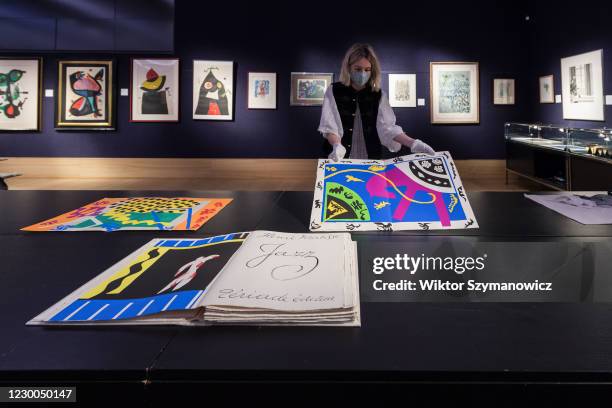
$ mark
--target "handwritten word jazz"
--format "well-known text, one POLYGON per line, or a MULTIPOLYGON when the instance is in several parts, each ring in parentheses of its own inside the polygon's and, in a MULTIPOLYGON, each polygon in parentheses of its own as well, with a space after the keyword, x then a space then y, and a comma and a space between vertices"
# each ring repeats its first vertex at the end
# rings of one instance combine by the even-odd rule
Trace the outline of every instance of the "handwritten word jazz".
POLYGON ((246 268, 256 268, 260 266, 265 266, 280 259, 282 264, 273 267, 270 271, 271 277, 276 280, 283 281, 295 280, 303 277, 313 272, 319 266, 319 259, 313 251, 293 251, 281 250, 287 243, 275 244, 261 244, 258 249, 262 254, 250 259, 246 263, 246 268))

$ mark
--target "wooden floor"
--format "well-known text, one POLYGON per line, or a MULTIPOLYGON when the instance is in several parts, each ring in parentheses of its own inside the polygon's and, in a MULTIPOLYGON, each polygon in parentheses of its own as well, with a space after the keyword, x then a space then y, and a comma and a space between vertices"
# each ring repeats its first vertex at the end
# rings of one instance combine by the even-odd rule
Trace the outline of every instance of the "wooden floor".
MULTIPOLYGON (((266 190, 309 191, 313 189, 315 181, 316 160, 310 159, 154 159, 132 158, 25 158, 19 157, 0 162, 0 172, 17 172, 24 175, 5 180, 10 189, 19 190, 246 190, 251 191, 266 190)), ((544 189, 539 185, 509 173, 506 184, 505 160, 456 160, 457 168, 467 191, 535 191, 544 189)))

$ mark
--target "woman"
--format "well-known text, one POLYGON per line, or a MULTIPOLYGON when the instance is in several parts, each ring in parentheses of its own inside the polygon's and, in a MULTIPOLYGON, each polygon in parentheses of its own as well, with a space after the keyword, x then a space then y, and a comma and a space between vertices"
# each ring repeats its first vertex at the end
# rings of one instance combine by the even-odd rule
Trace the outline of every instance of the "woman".
POLYGON ((383 153, 383 146, 393 153, 399 151, 402 145, 409 147, 413 153, 435 154, 430 146, 418 139, 413 139, 405 134, 400 126, 395 124, 396 119, 387 97, 381 89, 381 70, 379 62, 371 46, 367 44, 354 44, 347 52, 343 60, 339 82, 333 83, 326 91, 323 104, 320 124, 318 129, 331 145, 333 150, 329 155, 330 159, 337 161, 345 157, 352 159, 380 159, 383 153))

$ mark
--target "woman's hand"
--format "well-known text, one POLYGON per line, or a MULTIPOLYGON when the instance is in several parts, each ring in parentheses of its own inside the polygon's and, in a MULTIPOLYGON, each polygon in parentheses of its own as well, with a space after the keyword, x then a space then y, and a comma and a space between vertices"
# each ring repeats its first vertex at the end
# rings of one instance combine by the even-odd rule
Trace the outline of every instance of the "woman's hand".
POLYGON ((334 161, 338 161, 344 158, 346 154, 346 148, 339 143, 333 145, 333 151, 329 154, 328 158, 334 161))
POLYGON ((333 151, 329 154, 328 158, 334 161, 338 161, 344 158, 346 154, 346 149, 341 143, 341 139, 338 135, 331 133, 327 133, 326 137, 328 141, 333 148, 333 151))
POLYGON ((416 139, 410 148, 412 153, 423 153, 431 155, 435 155, 435 151, 427 144, 418 139, 416 139))
POLYGON ((436 153, 430 146, 419 139, 414 139, 408 136, 404 132, 403 134, 397 135, 394 139, 395 141, 411 149, 411 153, 423 153, 432 155, 436 153))

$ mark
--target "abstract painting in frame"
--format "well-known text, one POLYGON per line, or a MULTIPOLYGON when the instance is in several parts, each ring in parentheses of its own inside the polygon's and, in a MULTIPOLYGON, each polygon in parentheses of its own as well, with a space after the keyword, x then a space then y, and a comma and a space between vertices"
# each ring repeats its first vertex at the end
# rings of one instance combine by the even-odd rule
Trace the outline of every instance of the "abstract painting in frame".
POLYGON ((318 106, 322 105, 326 89, 333 83, 333 73, 319 73, 291 72, 291 85, 290 106, 318 106))
POLYGON ((389 74, 389 102, 391 107, 416 107, 416 74, 389 74))
POLYGON ((479 64, 475 62, 430 62, 430 98, 431 124, 479 124, 479 64))
POLYGON ((336 162, 326 159, 319 159, 311 216, 310 227, 311 231, 360 231, 377 230, 381 231, 479 228, 452 157, 448 152, 437 152, 433 155, 415 154, 399 157, 389 160, 341 160, 336 162))
POLYGON ((515 105, 515 79, 503 78, 494 78, 493 81, 493 105, 515 105))
POLYGON ((179 59, 175 58, 156 59, 131 59, 130 118, 130 122, 175 122, 179 120, 179 59))
POLYGON ((40 131, 41 123, 42 73, 42 58, 12 58, 0 58, 0 132, 23 131, 40 131))
POLYGON ((277 109, 277 77, 276 73, 250 72, 248 74, 248 109, 277 109))
POLYGON ((114 118, 115 100, 114 89, 115 85, 114 70, 114 60, 86 60, 78 61, 60 60, 58 64, 58 89, 56 101, 56 118, 55 125, 57 129, 76 129, 109 130, 114 129, 114 118))
POLYGON ((225 120, 229 121, 233 120, 233 102, 234 86, 233 82, 234 72, 234 65, 233 61, 223 61, 193 60, 193 119, 198 120, 225 120))
POLYGON ((555 102, 554 86, 554 75, 547 75, 539 77, 539 95, 540 103, 545 104, 551 104, 555 102))
POLYGON ((602 49, 561 59, 562 105, 563 103, 563 119, 568 120, 581 120, 604 121, 604 102, 603 79, 603 51, 602 49))

